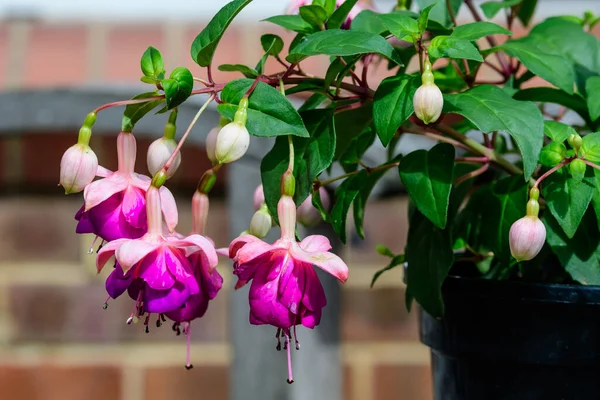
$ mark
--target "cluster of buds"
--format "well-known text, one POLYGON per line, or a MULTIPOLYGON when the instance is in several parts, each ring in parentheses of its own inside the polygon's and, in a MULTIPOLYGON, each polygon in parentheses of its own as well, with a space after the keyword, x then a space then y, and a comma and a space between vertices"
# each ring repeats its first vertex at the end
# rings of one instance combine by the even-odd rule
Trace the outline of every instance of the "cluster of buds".
POLYGON ((534 186, 530 191, 526 212, 526 216, 516 221, 511 227, 509 233, 509 243, 512 256, 518 261, 525 261, 533 259, 541 250, 545 242, 546 236, 546 230, 544 225, 538 217, 539 211, 539 189, 534 186))
MULTIPOLYGON (((223 279, 217 270, 218 258, 214 242, 205 235, 209 205, 208 194, 215 184, 217 172, 221 165, 239 160, 248 150, 250 138, 246 125, 248 101, 247 96, 241 100, 233 121, 222 120, 220 126, 211 131, 206 140, 206 151, 214 166, 204 173, 192 198, 193 230, 187 237, 177 232, 178 212, 174 197, 164 185, 181 163, 180 147, 190 131, 191 125, 179 143, 175 142, 177 113, 173 111, 164 129, 164 135, 148 147, 147 164, 151 177, 134 172, 137 148, 136 140, 132 132, 120 132, 117 137, 118 169, 113 172, 98 165, 98 159, 88 145, 97 114, 88 115, 79 133, 78 143, 67 150, 62 158, 60 183, 67 193, 84 192, 83 205, 74 217, 77 221, 76 233, 92 233, 102 241, 97 251, 96 265, 99 274, 108 263, 112 268, 105 285, 108 296, 103 307, 108 309, 108 302, 126 293, 134 302, 133 311, 126 320, 127 324, 143 323, 145 332, 150 332, 150 321, 154 313, 157 328, 170 319, 178 336, 182 331, 187 338, 186 368, 192 368, 190 357, 191 322, 203 316, 223 285, 223 279)), ((228 249, 218 251, 234 260, 234 274, 239 278, 236 288, 252 281, 250 293, 250 323, 255 324, 269 324, 277 327, 278 337, 283 337, 289 355, 292 337, 298 350, 297 324, 312 328, 319 324, 322 310, 326 303, 324 291, 312 266, 323 268, 343 282, 347 279, 347 268, 343 261, 329 251, 329 241, 323 236, 309 236, 298 244, 295 237, 297 213, 293 197, 295 181, 291 171, 287 171, 282 182, 282 194, 278 209, 282 237, 272 245, 259 240, 267 235, 274 223, 265 201, 262 185, 254 194, 256 210, 247 232, 231 243, 228 249)), ((298 219, 311 226, 318 222, 319 216, 308 198, 298 211, 298 219)), ((324 205, 330 203, 324 188, 321 194, 324 205)), ((289 382, 293 381, 290 362, 289 382)))

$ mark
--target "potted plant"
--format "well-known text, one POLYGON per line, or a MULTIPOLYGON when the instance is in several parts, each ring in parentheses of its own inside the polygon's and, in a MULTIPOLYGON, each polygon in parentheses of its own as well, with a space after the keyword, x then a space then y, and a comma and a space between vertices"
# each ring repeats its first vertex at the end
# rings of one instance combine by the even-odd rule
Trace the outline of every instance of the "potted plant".
MULTIPOLYGON (((246 231, 219 253, 232 259, 238 287, 250 284, 250 323, 274 325, 281 350, 299 349, 296 326, 318 326, 326 299, 313 265, 345 282, 349 270, 323 236, 297 237, 296 222, 312 225, 320 218, 331 224, 342 242, 346 242, 347 218, 351 208, 356 232, 361 235, 365 209, 372 189, 385 174, 397 175, 411 198, 408 240, 403 254, 395 254, 382 245, 377 249, 391 260, 382 272, 404 264, 408 308, 414 300, 421 306, 421 338, 431 348, 436 399, 593 399, 600 387, 600 325, 597 321, 600 299, 600 165, 600 76, 600 41, 589 32, 600 19, 592 15, 550 18, 534 25, 524 37, 512 38, 516 21, 529 28, 536 1, 487 2, 480 7, 488 20, 500 12, 507 14, 505 27, 485 20, 471 0, 417 1, 419 12, 410 11, 410 1, 398 1, 396 9, 378 13, 370 2, 323 0, 294 2, 286 14, 265 19, 296 34, 288 45, 278 35, 264 34, 260 39, 264 53, 257 56, 257 65, 213 65, 213 57, 229 24, 252 0, 233 0, 222 8, 191 44, 191 56, 206 75, 196 79, 186 67, 167 72, 160 51, 150 46, 141 57, 142 79, 151 89, 131 99, 101 106, 86 116, 76 144, 65 152, 61 164, 61 184, 68 193, 84 191, 84 204, 77 215, 77 233, 93 233, 103 240, 96 259, 99 271, 109 262, 114 267, 105 285, 111 298, 127 292, 136 305, 127 323, 142 320, 147 327, 153 313, 158 327, 169 318, 176 332, 188 335, 191 321, 202 316, 222 285, 214 242, 204 236, 210 193, 221 166, 244 157, 250 142, 275 136, 274 145, 261 162, 262 186, 254 193, 255 212, 246 231), (206 137, 206 150, 214 166, 202 174, 192 200, 194 229, 187 237, 177 232, 177 206, 165 185, 180 163, 179 150, 208 105, 215 100, 223 122, 206 137), (119 169, 113 173, 102 168, 88 143, 99 111, 113 106, 126 106, 118 139, 119 169), (148 148, 148 177, 134 172, 136 122, 152 110, 170 113, 163 136, 148 148), (177 106, 196 94, 208 97, 177 143, 177 106), (405 135, 422 135, 438 143, 431 148, 406 153, 398 143, 405 135), (302 69, 303 61, 312 56, 330 57, 325 76, 313 76, 302 69), (376 166, 360 161, 368 147, 381 145, 389 150, 376 166), (214 67, 241 75, 228 82, 216 82, 211 72, 214 67), (262 240, 275 224, 281 227, 281 238, 270 245, 262 240), (471 13, 474 22, 458 24, 455 16, 462 9, 471 13), (305 93, 302 107, 295 109, 288 97, 305 93), (336 183, 331 206, 325 188, 336 183), (337 165, 345 172, 334 177, 329 171, 337 165), (279 66, 266 73, 267 60, 279 66)), ((293 382, 290 360, 288 382, 293 382)))

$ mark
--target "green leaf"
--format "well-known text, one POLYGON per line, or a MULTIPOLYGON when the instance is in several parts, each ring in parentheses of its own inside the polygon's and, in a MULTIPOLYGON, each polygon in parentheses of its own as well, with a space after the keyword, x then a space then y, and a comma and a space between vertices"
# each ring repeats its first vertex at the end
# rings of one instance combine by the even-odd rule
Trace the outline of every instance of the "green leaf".
POLYGON ((351 172, 356 170, 358 166, 358 163, 368 148, 373 144, 376 134, 375 130, 368 126, 361 134, 351 139, 343 154, 341 154, 338 160, 345 172, 351 172))
POLYGON ((521 39, 508 41, 500 47, 511 56, 519 59, 530 71, 558 87, 567 93, 572 95, 575 80, 572 63, 563 56, 544 52, 540 46, 535 35, 521 39))
POLYGON ((596 189, 593 194, 592 200, 592 204, 596 214, 598 222, 598 230, 600 230, 600 171, 596 169, 594 169, 595 185, 596 189))
POLYGON ((479 206, 481 211, 481 244, 494 252, 494 255, 504 261, 510 260, 509 234, 510 226, 525 214, 527 198, 527 185, 520 176, 512 176, 496 182, 486 191, 482 195, 479 206))
POLYGON ((536 167, 543 142, 543 117, 540 111, 533 103, 514 100, 501 89, 490 85, 482 85, 458 94, 445 95, 445 111, 462 115, 473 123, 480 130, 485 133, 496 131, 507 131, 515 141, 523 157, 525 179, 528 180, 536 167))
MULTIPOLYGON (((320 173, 332 163, 335 146, 335 129, 333 125, 333 110, 327 109, 306 111, 302 113, 302 118, 310 134, 310 138, 293 137, 295 155, 294 162, 294 175, 296 179, 296 188, 294 196, 294 200, 298 206, 304 201, 311 192, 313 183, 320 173)), ((272 215, 277 216, 277 206, 280 196, 280 183, 281 177, 288 167, 289 157, 289 146, 287 137, 278 137, 273 148, 263 159, 261 163, 261 174, 266 203, 272 215)))
POLYGON ((407 288, 413 298, 430 314, 435 317, 441 317, 444 312, 444 305, 441 290, 442 284, 454 262, 454 256, 452 248, 451 229, 438 229, 426 218, 416 210, 410 220, 407 243, 405 251, 405 259, 407 263, 406 276, 407 288))
POLYGON ((565 141, 572 134, 578 133, 570 126, 556 121, 544 120, 544 131, 545 135, 549 137, 552 141, 561 143, 565 141))
POLYGON ((383 80, 379 86, 374 96, 373 115, 374 121, 378 136, 384 146, 388 145, 396 133, 398 129, 414 112, 413 105, 413 100, 414 94, 420 84, 420 77, 415 75, 401 75, 396 77, 389 77, 383 80))
POLYGON ((172 109, 182 103, 191 95, 193 87, 193 77, 190 71, 184 67, 175 68, 170 75, 169 79, 162 80, 162 84, 166 98, 166 102, 168 109, 172 109))
POLYGON ((324 23, 327 19, 328 15, 326 10, 320 5, 310 4, 312 5, 308 5, 299 7, 299 13, 303 20, 307 22, 311 25, 317 30, 322 29, 324 23))
POLYGON ((367 102, 361 107, 357 109, 340 112, 334 115, 335 127, 337 133, 335 157, 337 159, 346 151, 352 140, 363 132, 367 126, 371 125, 373 118, 373 106, 371 102, 367 102))
POLYGON ((547 87, 538 87, 534 88, 530 88, 518 91, 513 96, 514 99, 538 102, 559 104, 575 111, 585 120, 591 125, 590 117, 587 111, 587 106, 584 98, 580 94, 576 93, 570 95, 561 90, 547 87))
POLYGON ((327 100, 328 98, 327 96, 321 93, 315 93, 310 96, 298 110, 298 112, 300 112, 315 109, 320 106, 323 102, 327 100))
POLYGON ((581 150, 582 148, 583 155, 586 159, 595 163, 600 162, 600 132, 584 135, 581 150))
POLYGON ((568 238, 573 238, 592 198, 595 189, 593 173, 589 169, 583 181, 578 182, 568 173, 567 168, 561 168, 545 179, 542 185, 542 192, 545 200, 550 211, 563 229, 568 238))
POLYGON ((332 13, 327 22, 327 29, 339 29, 344 23, 353 7, 354 7, 359 0, 346 0, 332 13))
POLYGON ((191 47, 191 56, 194 61, 202 67, 210 65, 217 46, 221 38, 232 21, 243 8, 249 4, 252 0, 235 0, 230 2, 220 9, 206 26, 194 40, 191 47))
POLYGON ((331 211, 331 222, 335 232, 336 232, 342 243, 346 243, 346 223, 348 211, 354 200, 367 183, 368 177, 366 170, 361 170, 358 174, 351 176, 344 180, 340 186, 336 189, 334 197, 335 201, 331 211))
POLYGON ((241 72, 245 77, 250 78, 255 78, 258 76, 258 72, 252 68, 248 66, 240 64, 223 64, 218 66, 218 70, 226 72, 241 72))
POLYGON ((370 287, 373 288, 374 285, 380 276, 384 273, 400 265, 403 265, 405 261, 405 257, 401 253, 401 255, 394 256, 388 265, 380 270, 377 271, 373 276, 370 287))
POLYGON ((418 22, 414 18, 396 13, 390 13, 388 14, 382 14, 379 16, 380 20, 384 23, 388 30, 398 39, 413 42, 418 38, 420 34, 418 22))
POLYGON ((483 58, 473 43, 468 40, 456 39, 451 36, 446 36, 442 35, 434 38, 430 43, 428 50, 429 54, 432 59, 437 59, 447 57, 457 59, 466 59, 483 62, 483 58))
POLYGON ((493 19, 498 12, 502 9, 511 7, 519 4, 524 0, 508 0, 504 1, 491 1, 483 3, 480 6, 485 16, 489 19, 493 19))
MULTIPOLYGON (((429 6, 434 6, 429 13, 429 19, 437 22, 444 26, 449 26, 453 23, 447 9, 446 1, 442 0, 417 0, 417 3, 420 9, 423 9, 429 6)), ((459 10, 464 0, 450 0, 450 4, 454 15, 458 15, 459 10)), ((428 25, 428 29, 430 28, 428 25)))
POLYGON ((467 40, 471 41, 479 39, 486 36, 498 34, 512 35, 511 31, 506 29, 501 26, 491 22, 480 21, 461 25, 455 27, 453 32, 451 35, 453 38, 467 40))
MULTIPOLYGON (((147 102, 127 105, 123 114, 121 131, 126 132, 131 132, 138 121, 146 114, 165 101, 163 98, 158 100, 154 100, 147 102)), ((131 98, 134 100, 147 98, 157 96, 160 94, 156 91, 143 93, 131 98)))
POLYGON ((363 225, 365 208, 366 208, 367 201, 373 189, 377 183, 388 171, 388 169, 383 169, 378 171, 372 172, 367 177, 364 185, 360 192, 356 197, 353 203, 353 212, 355 227, 357 233, 363 240, 365 237, 363 225))
POLYGON ((395 256, 388 247, 382 244, 377 244, 376 246, 376 250, 378 254, 389 257, 390 258, 394 258, 395 256))
POLYGON ((370 10, 362 10, 356 17, 352 22, 350 29, 356 31, 368 32, 370 33, 379 35, 387 31, 387 28, 380 18, 380 14, 370 10))
POLYGON ((534 13, 537 4, 537 0, 524 0, 518 10, 517 15, 518 19, 522 22, 523 26, 528 26, 534 13))
POLYGON ((279 15, 262 20, 265 21, 270 22, 280 26, 284 28, 298 33, 309 34, 313 33, 315 29, 312 25, 307 22, 299 15, 279 15))
POLYGON ((347 56, 374 53, 379 54, 390 60, 391 60, 402 66, 401 60, 399 56, 391 45, 382 37, 378 35, 364 32, 349 30, 328 30, 314 33, 308 36, 292 50, 286 59, 290 62, 299 62, 310 56, 323 54, 331 56, 347 56))
POLYGON ((436 226, 442 229, 446 227, 449 201, 453 178, 455 150, 452 145, 441 142, 428 151, 424 150, 417 150, 406 155, 400 164, 399 171, 401 179, 411 198, 415 203, 419 211, 427 217, 436 226))
POLYGON ((600 116, 600 76, 594 76, 587 79, 586 84, 587 104, 590 116, 593 121, 597 120, 600 116))
POLYGON ((165 71, 163 59, 161 53, 154 47, 150 46, 143 54, 141 60, 141 69, 145 77, 153 78, 157 80, 164 78, 165 71))
POLYGON ((262 35, 260 39, 263 50, 269 55, 276 56, 283 50, 284 46, 284 42, 282 38, 276 35, 272 34, 266 34, 262 35))
POLYGON ((319 212, 323 221, 324 221, 331 224, 331 219, 330 215, 328 211, 324 206, 320 197, 320 192, 321 191, 317 190, 312 192, 311 201, 312 199, 312 204, 319 212))
POLYGON ((326 72, 324 82, 324 89, 328 89, 336 79, 340 73, 344 70, 345 66, 346 66, 344 60, 341 58, 335 58, 330 64, 326 72))
MULTIPOLYGON (((278 90, 260 81, 249 98, 247 129, 252 135, 264 137, 287 135, 293 135, 303 137, 309 136, 300 116, 288 99, 278 90)), ((221 93, 222 103, 216 109, 224 116, 233 120, 239 102, 254 82, 252 79, 238 79, 228 83, 221 93)))
POLYGON ((600 285, 600 249, 598 239, 598 230, 590 210, 585 216, 575 234, 572 238, 568 238, 562 230, 560 226, 552 216, 546 214, 543 219, 547 231, 546 239, 552 251, 558 258, 560 262, 575 281, 585 285, 600 285))
POLYGON ((429 19, 429 15, 432 9, 432 8, 436 6, 436 4, 435 3, 428 6, 424 7, 421 11, 417 21, 418 32, 420 36, 421 35, 426 31, 429 19))

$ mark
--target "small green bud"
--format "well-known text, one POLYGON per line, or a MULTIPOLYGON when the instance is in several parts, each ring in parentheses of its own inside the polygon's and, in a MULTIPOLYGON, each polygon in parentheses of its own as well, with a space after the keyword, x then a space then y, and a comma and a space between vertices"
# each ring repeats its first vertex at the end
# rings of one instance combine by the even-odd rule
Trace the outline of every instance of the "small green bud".
POLYGON ((540 193, 538 188, 537 187, 533 187, 532 189, 531 187, 529 194, 529 198, 532 200, 539 200, 539 193, 540 193))
POLYGON ((168 177, 164 170, 160 170, 154 175, 152 179, 151 184, 153 187, 158 188, 162 187, 166 181, 168 177))
POLYGON ((552 142, 543 148, 540 154, 539 161, 542 165, 546 167, 551 168, 557 165, 562 162, 566 155, 567 151, 566 146, 562 143, 556 142, 552 142))
POLYGON ((572 176, 577 182, 581 182, 584 178, 587 166, 584 161, 578 158, 570 162, 569 167, 570 172, 572 176))
POLYGON ((95 123, 97 118, 97 114, 94 112, 90 112, 90 113, 86 115, 83 125, 84 126, 91 128, 95 123))
POLYGON ((295 192, 295 183, 296 185, 295 178, 292 173, 293 172, 288 169, 283 175, 281 181, 281 195, 284 196, 288 196, 293 197, 295 192))
POLYGON ((198 190, 200 193, 207 194, 211 191, 214 186, 216 182, 217 178, 216 174, 211 170, 205 172, 201 179, 201 180, 198 186, 198 190))
POLYGON ((568 144, 572 147, 576 154, 578 154, 583 142, 582 137, 578 134, 571 134, 568 139, 568 144))
POLYGON ((538 217, 539 211, 539 204, 538 200, 530 199, 527 204, 526 209, 526 215, 530 217, 538 217))
POLYGON ((91 138, 92 133, 92 129, 84 123, 84 125, 80 128, 78 138, 78 144, 82 144, 88 146, 91 138))
POLYGON ((247 118, 248 100, 248 97, 243 97, 240 101, 239 105, 234 117, 234 122, 235 122, 243 126, 247 125, 246 124, 247 118))

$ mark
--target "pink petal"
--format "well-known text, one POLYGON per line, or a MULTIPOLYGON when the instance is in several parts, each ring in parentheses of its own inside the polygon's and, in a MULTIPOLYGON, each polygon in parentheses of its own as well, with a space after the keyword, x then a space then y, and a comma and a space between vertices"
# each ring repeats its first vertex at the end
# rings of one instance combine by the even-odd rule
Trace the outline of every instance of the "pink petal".
POLYGON ((230 243, 228 254, 227 256, 232 259, 236 257, 239 250, 249 242, 262 241, 256 237, 252 235, 242 235, 235 239, 230 243))
POLYGON ((129 241, 129 239, 119 239, 110 242, 103 246, 98 252, 96 260, 97 272, 100 273, 103 268, 108 261, 114 254, 117 249, 125 242, 129 241))
POLYGON ((164 186, 160 188, 161 206, 165 221, 170 232, 174 232, 178 222, 178 212, 176 203, 174 198, 171 192, 164 186))
POLYGON ((331 245, 329 240, 327 237, 320 235, 312 235, 307 237, 298 244, 304 250, 308 252, 324 252, 331 250, 331 245))
POLYGON ((135 240, 130 240, 119 247, 115 253, 115 255, 124 272, 125 273, 146 256, 153 251, 157 250, 157 246, 149 243, 142 239, 137 239, 135 240))
POLYGON ((220 248, 216 249, 217 254, 225 257, 229 258, 229 248, 225 247, 227 248, 220 248))
POLYGON ((136 228, 146 228, 147 224, 146 203, 144 193, 130 184, 125 191, 122 203, 122 212, 127 222, 136 228))
POLYGON ((235 261, 240 264, 244 264, 249 262, 254 259, 270 251, 278 249, 271 244, 266 243, 261 240, 250 242, 243 246, 237 253, 236 259, 235 261))
POLYGON ((108 169, 103 167, 99 165, 96 172, 96 176, 103 177, 103 178, 108 177, 108 175, 112 174, 112 171, 108 170, 108 169))
POLYGON ((206 255, 211 271, 217 266, 218 262, 217 252, 216 251, 213 244, 208 239, 203 236, 197 234, 193 234, 181 240, 174 242, 169 242, 169 245, 180 247, 187 247, 186 252, 186 257, 198 252, 202 252, 206 255))
POLYGON ((305 262, 318 267, 335 277, 343 283, 345 283, 348 277, 348 268, 341 258, 334 254, 329 252, 309 252, 305 251, 298 246, 292 246, 290 249, 292 256, 297 260, 305 262))
POLYGON ((151 182, 151 178, 145 175, 136 173, 132 173, 130 176, 130 180, 131 184, 145 191, 147 191, 149 187, 151 182))
POLYGON ((95 181, 86 186, 84 192, 84 196, 86 211, 96 206, 118 192, 124 191, 128 185, 128 181, 121 175, 117 173, 114 173, 106 178, 95 181))

